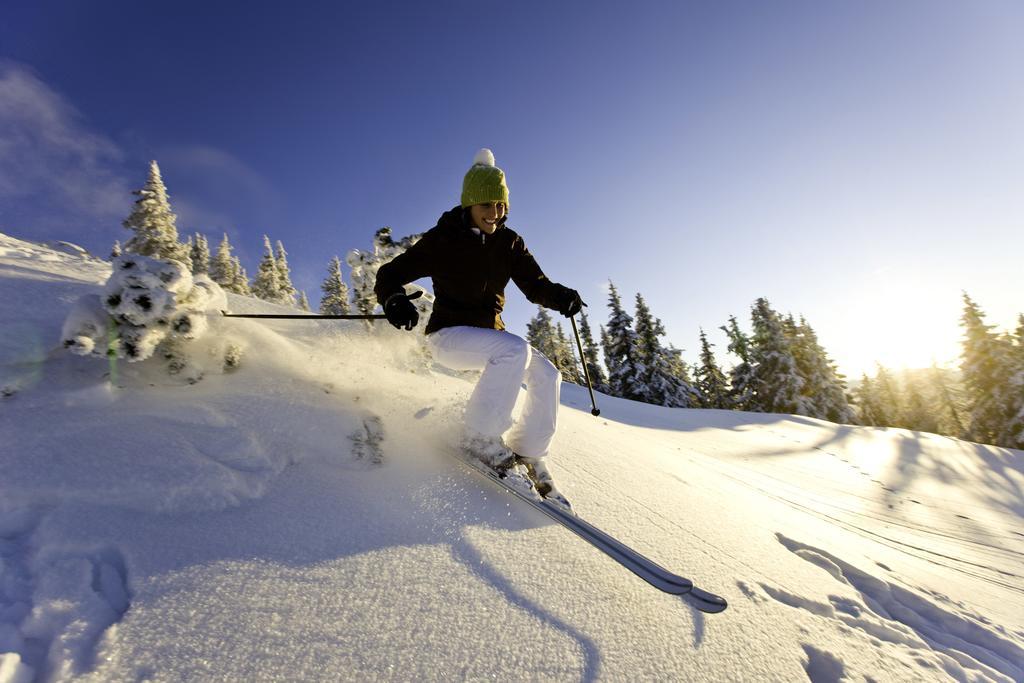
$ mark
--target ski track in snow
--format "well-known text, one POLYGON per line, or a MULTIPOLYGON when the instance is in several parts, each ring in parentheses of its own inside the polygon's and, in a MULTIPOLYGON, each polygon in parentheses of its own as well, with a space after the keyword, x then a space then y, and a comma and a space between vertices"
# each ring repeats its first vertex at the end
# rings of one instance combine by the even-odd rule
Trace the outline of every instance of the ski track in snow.
MULTIPOLYGON (((838 583, 857 594, 855 598, 832 594, 825 603, 764 583, 760 584, 765 594, 780 603, 860 631, 878 648, 894 647, 909 650, 918 666, 943 671, 953 679, 962 682, 979 680, 1012 682, 1024 680, 1024 648, 991 628, 983 616, 969 612, 961 606, 956 610, 941 605, 907 588, 875 577, 825 551, 799 542, 778 533, 776 537, 780 544, 798 557, 824 570, 838 583)), ((842 659, 810 643, 801 643, 808 658, 806 669, 810 680, 816 683, 841 680, 845 671, 842 659)), ((741 585, 743 593, 753 599, 755 592, 749 586, 741 585)), ((932 594, 938 601, 950 603, 948 597, 932 594)))
POLYGON ((95 666, 98 647, 108 629, 122 620, 131 603, 126 563, 120 551, 114 546, 77 547, 73 545, 39 543, 35 536, 46 515, 46 511, 38 508, 19 508, 0 515, 0 652, 13 654, 19 659, 14 675, 41 680, 61 679, 91 671, 95 666))

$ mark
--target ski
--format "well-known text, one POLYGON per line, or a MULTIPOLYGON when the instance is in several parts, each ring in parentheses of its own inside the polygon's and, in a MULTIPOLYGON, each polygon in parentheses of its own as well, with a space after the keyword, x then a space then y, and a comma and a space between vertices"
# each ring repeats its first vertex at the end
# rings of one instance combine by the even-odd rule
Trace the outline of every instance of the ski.
POLYGON ((549 501, 534 498, 528 494, 506 483, 496 472, 479 461, 460 458, 456 456, 457 460, 467 467, 500 487, 506 492, 527 503, 574 533, 654 587, 667 593, 683 596, 690 605, 703 612, 714 613, 723 611, 727 606, 725 599, 695 587, 691 580, 670 571, 578 516, 549 501))

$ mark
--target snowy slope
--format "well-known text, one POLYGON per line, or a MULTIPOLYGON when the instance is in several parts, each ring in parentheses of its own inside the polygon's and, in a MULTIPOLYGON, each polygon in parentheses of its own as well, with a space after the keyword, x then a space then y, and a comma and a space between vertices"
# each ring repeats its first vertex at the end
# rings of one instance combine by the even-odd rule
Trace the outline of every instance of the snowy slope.
MULTIPOLYGON (((471 382, 423 366, 414 336, 387 328, 369 335, 359 322, 211 320, 211 334, 197 343, 204 378, 195 385, 165 374, 158 359, 114 366, 59 350, 59 327, 76 296, 96 291, 110 270, 101 260, 0 236, 0 630, 0 680, 410 680, 417 679, 644 680, 1005 680, 1024 680, 1024 453, 906 431, 843 426, 791 416, 664 409, 599 396, 603 416, 592 417, 585 390, 566 384, 552 470, 582 515, 656 560, 730 600, 729 611, 702 616, 680 598, 661 594, 561 528, 445 462, 471 382), (225 374, 217 352, 228 341, 245 347, 241 369, 225 374), (367 435, 382 424, 384 466, 371 465, 367 435)), ((274 306, 231 296, 235 311, 272 311, 274 306)))

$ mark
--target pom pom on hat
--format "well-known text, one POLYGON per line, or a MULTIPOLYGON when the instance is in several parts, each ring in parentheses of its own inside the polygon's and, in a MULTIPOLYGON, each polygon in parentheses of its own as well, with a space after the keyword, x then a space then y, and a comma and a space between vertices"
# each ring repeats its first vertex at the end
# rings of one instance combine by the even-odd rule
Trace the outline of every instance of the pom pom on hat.
POLYGON ((491 150, 487 148, 481 148, 476 154, 473 160, 473 165, 496 166, 495 158, 491 150))
POLYGON ((461 203, 463 207, 487 203, 502 203, 508 206, 509 202, 509 193, 505 178, 504 172, 496 166, 494 156, 490 149, 483 148, 476 153, 472 166, 464 177, 461 203))

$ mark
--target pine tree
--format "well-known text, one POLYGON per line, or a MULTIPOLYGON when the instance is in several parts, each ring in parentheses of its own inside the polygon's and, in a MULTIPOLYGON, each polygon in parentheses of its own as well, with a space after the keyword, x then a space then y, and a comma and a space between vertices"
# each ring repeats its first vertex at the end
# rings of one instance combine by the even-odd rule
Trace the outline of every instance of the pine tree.
MULTIPOLYGON (((606 352, 610 345, 611 341, 607 331, 604 325, 600 325, 599 328, 600 335, 601 349, 606 352)), ((610 377, 617 361, 615 358, 610 357, 606 354, 604 363, 609 373, 609 377, 610 377)), ((608 393, 612 395, 611 391, 610 382, 608 393)))
POLYGON ((673 353, 661 345, 659 338, 665 334, 665 329, 661 321, 653 316, 642 295, 638 293, 635 300, 635 328, 637 343, 637 357, 644 370, 641 376, 642 388, 642 400, 646 402, 669 407, 691 407, 694 402, 695 393, 689 382, 684 381, 686 370, 678 350, 673 353))
POLYGON ((233 287, 235 279, 235 274, 231 252, 232 250, 227 234, 224 233, 216 254, 210 264, 209 272, 211 279, 223 288, 231 291, 235 291, 233 287))
POLYGON ((899 426, 903 421, 904 408, 902 396, 894 378, 888 370, 878 362, 874 381, 875 391, 875 403, 878 419, 877 426, 899 426))
POLYGON ((240 261, 239 257, 235 256, 231 262, 231 278, 230 291, 245 296, 252 296, 253 294, 249 284, 249 279, 246 271, 240 261))
POLYGON ((583 377, 581 368, 577 360, 571 344, 563 329, 561 323, 557 323, 555 332, 556 350, 557 359, 554 363, 561 373, 564 381, 579 385, 583 385, 583 377))
POLYGON ((330 263, 327 277, 321 285, 323 293, 319 309, 320 313, 326 315, 344 315, 350 312, 348 289, 343 279, 340 260, 339 256, 334 256, 330 263))
POLYGON ((879 403, 875 382, 864 373, 859 384, 854 393, 855 393, 859 424, 867 426, 886 426, 883 411, 879 403))
POLYGON ((929 378, 931 386, 931 390, 937 401, 944 409, 944 413, 940 422, 940 429, 939 433, 955 435, 962 438, 966 432, 961 416, 961 408, 960 401, 955 397, 954 392, 945 376, 947 373, 942 370, 933 362, 929 378))
POLYGON ((752 404, 755 378, 751 359, 750 340, 744 332, 740 329, 735 316, 730 316, 728 325, 720 327, 729 339, 728 351, 738 358, 739 362, 730 369, 730 386, 729 393, 730 407, 737 410, 752 410, 752 404))
POLYGON ((804 382, 802 390, 810 416, 839 423, 852 423, 854 419, 854 412, 849 404, 844 379, 819 342, 816 334, 803 317, 797 326, 790 315, 786 326, 792 330, 791 344, 799 373, 804 382))
POLYGON ((194 275, 203 274, 209 274, 210 270, 210 254, 208 242, 205 236, 199 233, 196 233, 190 249, 190 255, 192 263, 192 271, 194 275))
POLYGON ((176 217, 171 208, 168 195, 155 159, 150 165, 148 181, 143 188, 134 192, 138 197, 131 213, 123 223, 124 227, 134 233, 124 246, 125 251, 155 258, 177 260, 191 268, 190 258, 187 247, 179 241, 176 225, 176 217))
POLYGON ((690 407, 695 408, 701 406, 703 399, 694 381, 691 377, 689 365, 683 360, 681 350, 670 344, 668 348, 664 349, 666 361, 669 372, 679 383, 685 397, 686 404, 676 407, 690 407))
POLYGON ((754 372, 754 387, 752 409, 758 412, 779 413, 806 415, 810 412, 808 403, 801 393, 803 381, 799 375, 782 320, 764 297, 757 299, 752 309, 752 324, 754 332, 751 347, 754 372))
POLYGON ((557 335, 554 323, 547 309, 539 305, 537 315, 527 323, 527 330, 526 339, 529 344, 556 365, 559 355, 557 335))
MULTIPOLYGON (((345 259, 351 270, 352 291, 354 303, 359 313, 368 315, 374 313, 378 305, 374 289, 377 271, 383 264, 388 262, 417 242, 423 234, 414 234, 396 242, 392 237, 390 227, 385 226, 377 231, 374 236, 372 251, 351 250, 345 259)), ((418 309, 425 306, 424 297, 417 304, 418 309)))
POLYGON ((110 253, 111 258, 115 258, 122 255, 122 248, 121 244, 119 240, 115 240, 110 253))
POLYGON ((583 345, 586 368, 594 390, 608 393, 607 379, 599 361, 599 350, 594 340, 587 316, 581 310, 579 331, 583 345))
POLYGON ((728 382, 724 374, 717 364, 710 344, 702 327, 700 333, 701 350, 700 355, 701 363, 695 371, 696 388, 701 397, 701 408, 726 409, 731 407, 728 382))
POLYGON ((299 291, 299 297, 298 306, 302 311, 310 312, 310 308, 308 300, 305 291, 299 291))
POLYGON ((915 373, 906 369, 903 373, 903 391, 905 399, 903 415, 899 426, 910 430, 933 433, 939 433, 939 424, 934 407, 915 373))
POLYGON ((295 306, 295 296, 297 291, 292 282, 290 276, 290 270, 287 261, 287 254, 282 243, 279 239, 276 243, 276 252, 275 263, 278 275, 281 302, 290 306, 295 306))
POLYGON ((252 294, 263 300, 274 303, 284 303, 276 259, 269 238, 264 234, 264 254, 259 265, 257 273, 251 287, 252 294))
POLYGON ((623 308, 619 295, 613 283, 609 282, 609 306, 611 313, 607 329, 602 332, 605 357, 609 372, 609 386, 611 395, 628 399, 642 401, 645 395, 645 388, 643 384, 643 377, 646 371, 638 357, 638 342, 636 333, 633 329, 633 319, 623 308))
POLYGON ((1021 405, 1020 386, 1015 387, 1018 370, 1016 365, 1012 336, 1002 337, 994 333, 991 326, 984 323, 984 314, 965 292, 962 324, 965 329, 965 339, 963 343, 961 369, 968 399, 969 419, 968 433, 970 438, 975 441, 1009 447, 1019 447, 1024 445, 1024 440, 1018 440, 1012 429, 1016 414, 1021 405))
POLYGON ((1024 448, 1024 313, 1018 317, 1018 326, 1010 341, 1011 348, 1010 359, 1011 370, 1007 380, 1008 396, 1007 414, 1008 418, 1002 432, 1000 439, 1002 443, 1018 449, 1024 448))

